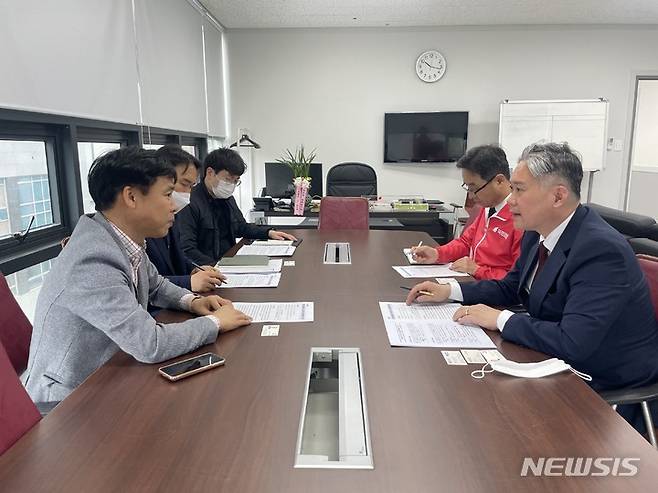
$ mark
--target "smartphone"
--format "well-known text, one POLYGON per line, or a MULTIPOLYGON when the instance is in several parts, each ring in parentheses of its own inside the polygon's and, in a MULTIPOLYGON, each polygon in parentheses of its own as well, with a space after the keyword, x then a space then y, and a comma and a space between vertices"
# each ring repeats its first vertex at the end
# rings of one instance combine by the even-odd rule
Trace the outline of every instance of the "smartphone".
POLYGON ((212 368, 223 365, 226 362, 224 358, 213 353, 207 353, 187 359, 159 368, 159 373, 165 378, 171 381, 176 381, 194 374, 199 373, 212 368))

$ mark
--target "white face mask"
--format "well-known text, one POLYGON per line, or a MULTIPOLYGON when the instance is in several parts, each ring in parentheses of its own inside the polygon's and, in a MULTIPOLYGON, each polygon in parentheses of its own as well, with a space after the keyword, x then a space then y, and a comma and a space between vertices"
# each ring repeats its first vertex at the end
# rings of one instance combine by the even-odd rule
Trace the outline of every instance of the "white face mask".
POLYGON ((216 185, 212 189, 213 194, 215 198, 222 199, 226 199, 230 197, 233 193, 236 187, 236 183, 231 183, 220 179, 216 185))
POLYGON ((585 380, 591 381, 591 376, 577 371, 562 360, 554 358, 534 363, 520 363, 504 359, 497 361, 492 361, 486 365, 480 370, 476 370, 470 374, 475 378, 484 378, 485 373, 490 373, 494 371, 513 376, 523 378, 541 378, 563 372, 569 370, 585 380), (491 370, 485 370, 487 365, 491 365, 491 370))
POLYGON ((173 191, 171 196, 175 206, 175 213, 179 212, 190 203, 190 193, 185 193, 181 192, 173 191))

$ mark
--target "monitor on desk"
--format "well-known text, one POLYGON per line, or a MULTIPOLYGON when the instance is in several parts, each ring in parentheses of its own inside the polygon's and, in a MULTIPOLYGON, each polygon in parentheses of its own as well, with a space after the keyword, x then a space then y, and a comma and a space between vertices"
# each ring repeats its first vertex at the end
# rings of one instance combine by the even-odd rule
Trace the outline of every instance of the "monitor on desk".
MULTIPOLYGON (((265 162, 265 168, 266 190, 267 195, 276 198, 289 198, 294 194, 293 175, 292 171, 287 165, 276 162, 265 162)), ((311 180, 309 195, 323 197, 323 175, 321 163, 311 163, 309 173, 311 180)))

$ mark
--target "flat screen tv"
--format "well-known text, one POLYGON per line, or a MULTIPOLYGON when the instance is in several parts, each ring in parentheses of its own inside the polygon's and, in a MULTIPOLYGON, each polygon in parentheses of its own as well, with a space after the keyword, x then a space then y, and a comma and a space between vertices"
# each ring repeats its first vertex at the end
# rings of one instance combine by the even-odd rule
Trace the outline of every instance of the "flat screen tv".
POLYGON ((384 163, 443 163, 456 161, 465 153, 467 146, 468 122, 468 112, 428 112, 424 113, 385 113, 384 150, 384 163))

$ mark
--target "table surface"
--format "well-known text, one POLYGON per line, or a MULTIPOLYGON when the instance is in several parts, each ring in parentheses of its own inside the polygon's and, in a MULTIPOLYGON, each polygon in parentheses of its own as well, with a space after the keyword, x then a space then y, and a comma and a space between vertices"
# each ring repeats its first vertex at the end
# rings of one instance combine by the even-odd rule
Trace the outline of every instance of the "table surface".
MULTIPOLYGON (((393 348, 389 344, 377 302, 404 300, 405 293, 398 286, 411 284, 390 267, 405 264, 402 248, 429 239, 424 233, 380 231, 298 231, 304 241, 293 256, 297 266, 284 268, 278 289, 223 289, 221 294, 236 301, 315 301, 315 323, 282 323, 279 337, 260 337, 262 323, 221 335, 217 342, 194 353, 213 351, 226 357, 226 365, 172 384, 158 375, 158 365, 144 365, 120 351, 0 458, 0 491, 140 491, 321 492, 550 491, 655 491, 658 480, 658 456, 651 446, 577 377, 569 373, 538 380, 524 380, 493 373, 478 381, 469 375, 476 366, 447 366, 436 348, 393 348), (361 347, 374 462, 374 470, 294 470, 293 465, 309 352, 312 346, 361 347), (523 457, 639 457, 639 473, 634 477, 520 477, 523 457), (353 265, 322 265, 322 248, 326 241, 350 241, 353 265)), ((541 360, 543 355, 503 341, 492 335, 501 353, 517 361, 541 360)), ((183 320, 187 314, 164 312, 160 321, 183 320)))

